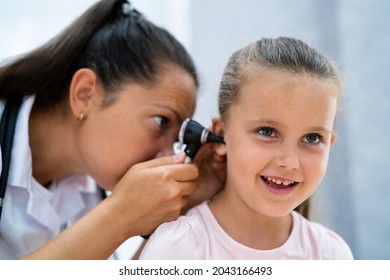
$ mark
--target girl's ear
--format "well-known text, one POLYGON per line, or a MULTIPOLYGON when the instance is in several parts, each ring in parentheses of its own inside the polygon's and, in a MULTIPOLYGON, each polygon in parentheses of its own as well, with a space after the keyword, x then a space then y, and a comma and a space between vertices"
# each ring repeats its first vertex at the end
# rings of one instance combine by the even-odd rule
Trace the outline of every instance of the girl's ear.
POLYGON ((69 90, 69 96, 70 106, 73 114, 77 119, 81 120, 87 116, 92 106, 92 99, 97 93, 97 78, 95 72, 91 70, 86 68, 82 68, 75 72, 72 78, 69 90))
MULTIPOLYGON (((221 118, 213 118, 212 121, 212 132, 217 135, 223 137, 224 137, 225 124, 224 123, 221 118)), ((215 143, 213 144, 215 152, 220 156, 225 156, 226 154, 226 145, 222 143, 215 143)))
POLYGON ((337 135, 334 131, 331 136, 330 144, 333 145, 335 143, 337 136, 337 135))

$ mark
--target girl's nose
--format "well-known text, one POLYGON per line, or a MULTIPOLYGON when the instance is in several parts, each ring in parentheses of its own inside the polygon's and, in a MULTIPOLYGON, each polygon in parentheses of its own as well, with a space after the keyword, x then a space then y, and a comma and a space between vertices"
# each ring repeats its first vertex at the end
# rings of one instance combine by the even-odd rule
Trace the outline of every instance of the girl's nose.
POLYGON ((299 169, 300 165, 299 157, 296 151, 291 150, 283 152, 275 158, 275 161, 274 161, 277 166, 280 167, 284 168, 288 170, 295 170, 299 169))

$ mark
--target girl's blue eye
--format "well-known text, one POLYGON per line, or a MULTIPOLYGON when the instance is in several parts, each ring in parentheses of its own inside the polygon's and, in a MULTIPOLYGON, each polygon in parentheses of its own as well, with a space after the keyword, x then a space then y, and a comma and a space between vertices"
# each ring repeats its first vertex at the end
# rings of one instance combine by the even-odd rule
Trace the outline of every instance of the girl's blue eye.
POLYGON ((257 132, 262 135, 268 137, 275 137, 276 135, 276 133, 274 129, 272 128, 264 127, 266 128, 260 128, 257 132))
POLYGON ((161 116, 154 116, 153 118, 155 122, 156 122, 158 126, 162 128, 167 125, 169 121, 168 118, 161 116))
POLYGON ((309 134, 305 136, 304 141, 305 142, 311 144, 317 144, 321 142, 322 141, 322 137, 320 135, 316 134, 309 134))

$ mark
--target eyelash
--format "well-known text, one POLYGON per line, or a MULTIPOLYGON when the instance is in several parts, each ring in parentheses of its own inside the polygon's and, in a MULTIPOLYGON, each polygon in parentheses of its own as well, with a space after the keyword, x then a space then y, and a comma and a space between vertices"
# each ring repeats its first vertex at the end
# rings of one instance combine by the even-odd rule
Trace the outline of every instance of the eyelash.
POLYGON ((306 135, 305 134, 304 141, 304 142, 310 144, 314 145, 319 144, 324 142, 324 138, 320 135, 315 133, 311 133, 306 135), (317 137, 316 141, 315 142, 315 143, 307 141, 308 137, 312 137, 313 136, 317 137))
MULTIPOLYGON (((303 137, 303 142, 312 145, 316 145, 324 142, 324 138, 320 134, 314 133, 309 133, 303 137), (315 136, 316 138, 315 142, 312 142, 308 141, 308 137, 313 137, 311 136, 315 136)), ((270 127, 264 127, 256 130, 257 133, 265 137, 269 138, 273 138, 277 137, 277 131, 274 129, 270 127)))
POLYGON ((276 130, 270 127, 265 127, 258 129, 257 132, 258 133, 266 137, 275 137, 277 136, 276 131, 276 130), (266 135, 269 133, 263 133, 266 131, 271 132, 271 135, 266 135))
POLYGON ((156 123, 160 128, 164 128, 168 125, 169 121, 169 119, 168 118, 163 116, 157 116, 159 115, 153 117, 153 118, 156 123), (159 120, 161 121, 158 121, 159 120))

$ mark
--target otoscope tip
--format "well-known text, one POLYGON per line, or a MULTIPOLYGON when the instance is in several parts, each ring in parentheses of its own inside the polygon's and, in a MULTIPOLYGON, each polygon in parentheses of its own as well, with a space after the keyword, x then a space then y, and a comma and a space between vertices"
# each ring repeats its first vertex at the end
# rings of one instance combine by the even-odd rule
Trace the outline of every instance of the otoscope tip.
POLYGON ((207 143, 223 143, 223 144, 225 143, 223 138, 214 134, 210 132, 208 135, 207 139, 207 143))

